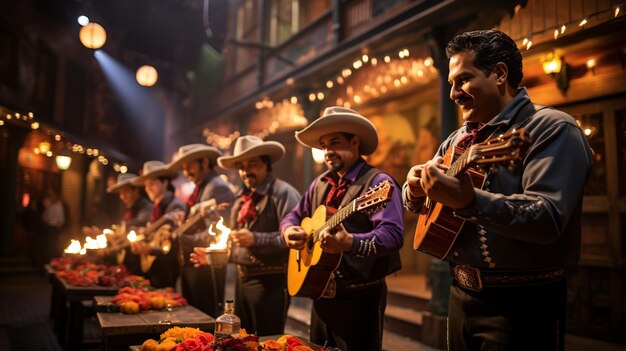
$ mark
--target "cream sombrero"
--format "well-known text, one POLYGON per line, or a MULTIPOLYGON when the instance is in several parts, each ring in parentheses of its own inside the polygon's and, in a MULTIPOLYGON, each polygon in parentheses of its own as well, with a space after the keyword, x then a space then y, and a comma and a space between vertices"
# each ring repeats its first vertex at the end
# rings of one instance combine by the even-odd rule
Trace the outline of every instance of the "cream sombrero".
POLYGON ((272 163, 273 163, 281 159, 285 153, 285 149, 283 145, 274 141, 264 141, 258 137, 250 135, 238 137, 235 143, 232 156, 223 156, 218 158, 217 162, 220 167, 228 169, 235 169, 236 167, 235 163, 244 159, 265 155, 269 156, 272 163))
POLYGON ((349 133, 361 137, 359 150, 362 155, 367 155, 371 154, 376 150, 378 143, 378 135, 375 126, 366 118, 359 114, 355 111, 347 108, 335 106, 326 108, 322 116, 312 122, 306 127, 300 131, 295 132, 296 139, 302 144, 308 147, 315 148, 319 148, 319 141, 322 136, 333 133, 349 133))
POLYGON ((144 163, 142 175, 137 177, 130 182, 134 185, 140 185, 144 183, 146 179, 151 178, 167 177, 171 179, 176 178, 178 174, 178 170, 169 169, 166 164, 160 161, 148 161, 144 163))
POLYGON ((173 155, 172 162, 168 164, 168 169, 177 169, 181 167, 183 162, 207 157, 207 158, 215 160, 220 156, 222 156, 222 152, 218 149, 214 147, 204 144, 189 144, 183 146, 179 148, 177 152, 173 155))
POLYGON ((135 186, 131 183, 133 179, 137 178, 137 175, 132 173, 122 173, 118 175, 116 184, 113 185, 107 188, 105 192, 110 193, 114 192, 127 185, 133 186, 135 186))

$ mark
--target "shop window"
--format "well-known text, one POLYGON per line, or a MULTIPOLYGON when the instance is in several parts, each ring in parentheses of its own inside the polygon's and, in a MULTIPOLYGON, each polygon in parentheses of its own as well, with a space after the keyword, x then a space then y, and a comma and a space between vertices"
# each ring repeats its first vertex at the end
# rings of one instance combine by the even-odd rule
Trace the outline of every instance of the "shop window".
POLYGON ((331 4, 330 0, 305 1, 301 0, 272 0, 269 15, 269 41, 272 46, 278 45, 300 31, 301 29, 321 16, 330 8, 331 4))

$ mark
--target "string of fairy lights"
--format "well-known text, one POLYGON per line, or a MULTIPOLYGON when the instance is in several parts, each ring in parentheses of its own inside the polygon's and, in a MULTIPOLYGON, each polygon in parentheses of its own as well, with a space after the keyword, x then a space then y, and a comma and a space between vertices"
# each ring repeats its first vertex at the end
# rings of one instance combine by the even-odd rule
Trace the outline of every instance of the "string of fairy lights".
POLYGON ((59 147, 55 147, 47 140, 43 140, 32 150, 33 154, 49 158, 60 155, 65 156, 71 151, 73 153, 87 156, 95 159, 104 166, 108 165, 112 162, 112 166, 115 172, 124 173, 128 172, 128 167, 121 162, 110 161, 110 157, 96 147, 92 147, 72 142, 63 136, 62 133, 46 126, 37 120, 32 112, 24 114, 16 112, 10 113, 9 112, 0 114, 0 128, 5 126, 9 123, 32 129, 34 131, 40 131, 45 135, 49 135, 58 144, 62 145, 59 147))
MULTIPOLYGON (((521 48, 528 50, 533 46, 533 37, 535 36, 544 35, 551 32, 554 39, 555 40, 564 35, 568 28, 574 26, 579 29, 583 29, 587 26, 591 25, 594 20, 599 21, 603 15, 607 15, 612 16, 611 20, 615 19, 622 13, 621 8, 625 7, 626 3, 619 3, 621 4, 611 6, 611 7, 595 12, 583 17, 568 20, 567 22, 562 23, 537 31, 533 31, 515 39, 521 48)), ((516 5, 514 12, 515 15, 522 9, 521 5, 516 5)))
MULTIPOLYGON (((266 96, 255 102, 255 109, 260 112, 271 111, 270 121, 264 129, 254 134, 264 139, 268 136, 277 132, 282 128, 291 128, 304 127, 308 122, 303 112, 302 103, 307 101, 312 103, 319 102, 352 108, 356 106, 360 106, 372 99, 379 98, 413 83, 421 82, 427 82, 437 74, 433 64, 433 59, 418 48, 413 51, 423 54, 412 54, 411 49, 405 47, 396 52, 377 55, 360 54, 352 60, 352 63, 341 68, 318 84, 318 88, 311 89, 298 95, 293 95, 274 100, 266 96), (365 84, 353 84, 352 80, 360 74, 365 84)), ((236 131, 226 136, 214 132, 207 128, 202 131, 207 143, 226 151, 241 133, 236 131)), ((289 78, 285 84, 293 85, 293 79, 289 78)))

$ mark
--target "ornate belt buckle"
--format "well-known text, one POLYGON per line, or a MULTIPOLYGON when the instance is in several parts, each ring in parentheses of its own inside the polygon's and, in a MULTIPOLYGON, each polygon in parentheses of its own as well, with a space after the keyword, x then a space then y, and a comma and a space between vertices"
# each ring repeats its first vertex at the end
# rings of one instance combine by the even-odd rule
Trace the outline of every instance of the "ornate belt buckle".
POLYGON ((473 291, 478 292, 482 291, 483 285, 479 269, 468 265, 461 265, 455 266, 453 268, 454 275, 459 285, 464 288, 473 291))

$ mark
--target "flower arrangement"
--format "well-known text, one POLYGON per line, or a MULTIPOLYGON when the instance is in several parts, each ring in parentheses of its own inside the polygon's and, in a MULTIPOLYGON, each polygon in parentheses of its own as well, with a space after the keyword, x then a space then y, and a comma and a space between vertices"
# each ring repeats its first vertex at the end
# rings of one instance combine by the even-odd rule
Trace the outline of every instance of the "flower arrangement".
MULTIPOLYGON (((299 338, 289 335, 285 335, 275 340, 270 340, 260 341, 258 336, 246 333, 244 328, 240 332, 240 337, 226 339, 216 344, 213 334, 207 332, 203 332, 196 328, 186 328, 174 327, 161 334, 161 339, 158 341, 151 339, 146 340, 142 346, 142 351, 317 351, 304 344, 299 338)), ((324 347, 318 351, 326 351, 324 347)))
POLYGON ((137 288, 133 288, 128 286, 120 289, 115 297, 111 300, 111 304, 115 304, 121 307, 130 302, 138 305, 139 309, 143 311, 151 309, 156 310, 161 310, 168 305, 172 307, 184 306, 187 305, 186 299, 179 294, 174 292, 173 288, 166 288, 162 290, 154 290, 150 291, 143 287, 137 288))
POLYGON ((142 277, 130 274, 124 265, 107 266, 90 262, 81 256, 70 255, 57 258, 53 258, 50 262, 50 266, 55 269, 55 275, 59 278, 64 280, 69 284, 75 286, 91 286, 114 287, 120 287, 126 285, 141 286, 145 286, 149 285, 149 281, 142 277))

